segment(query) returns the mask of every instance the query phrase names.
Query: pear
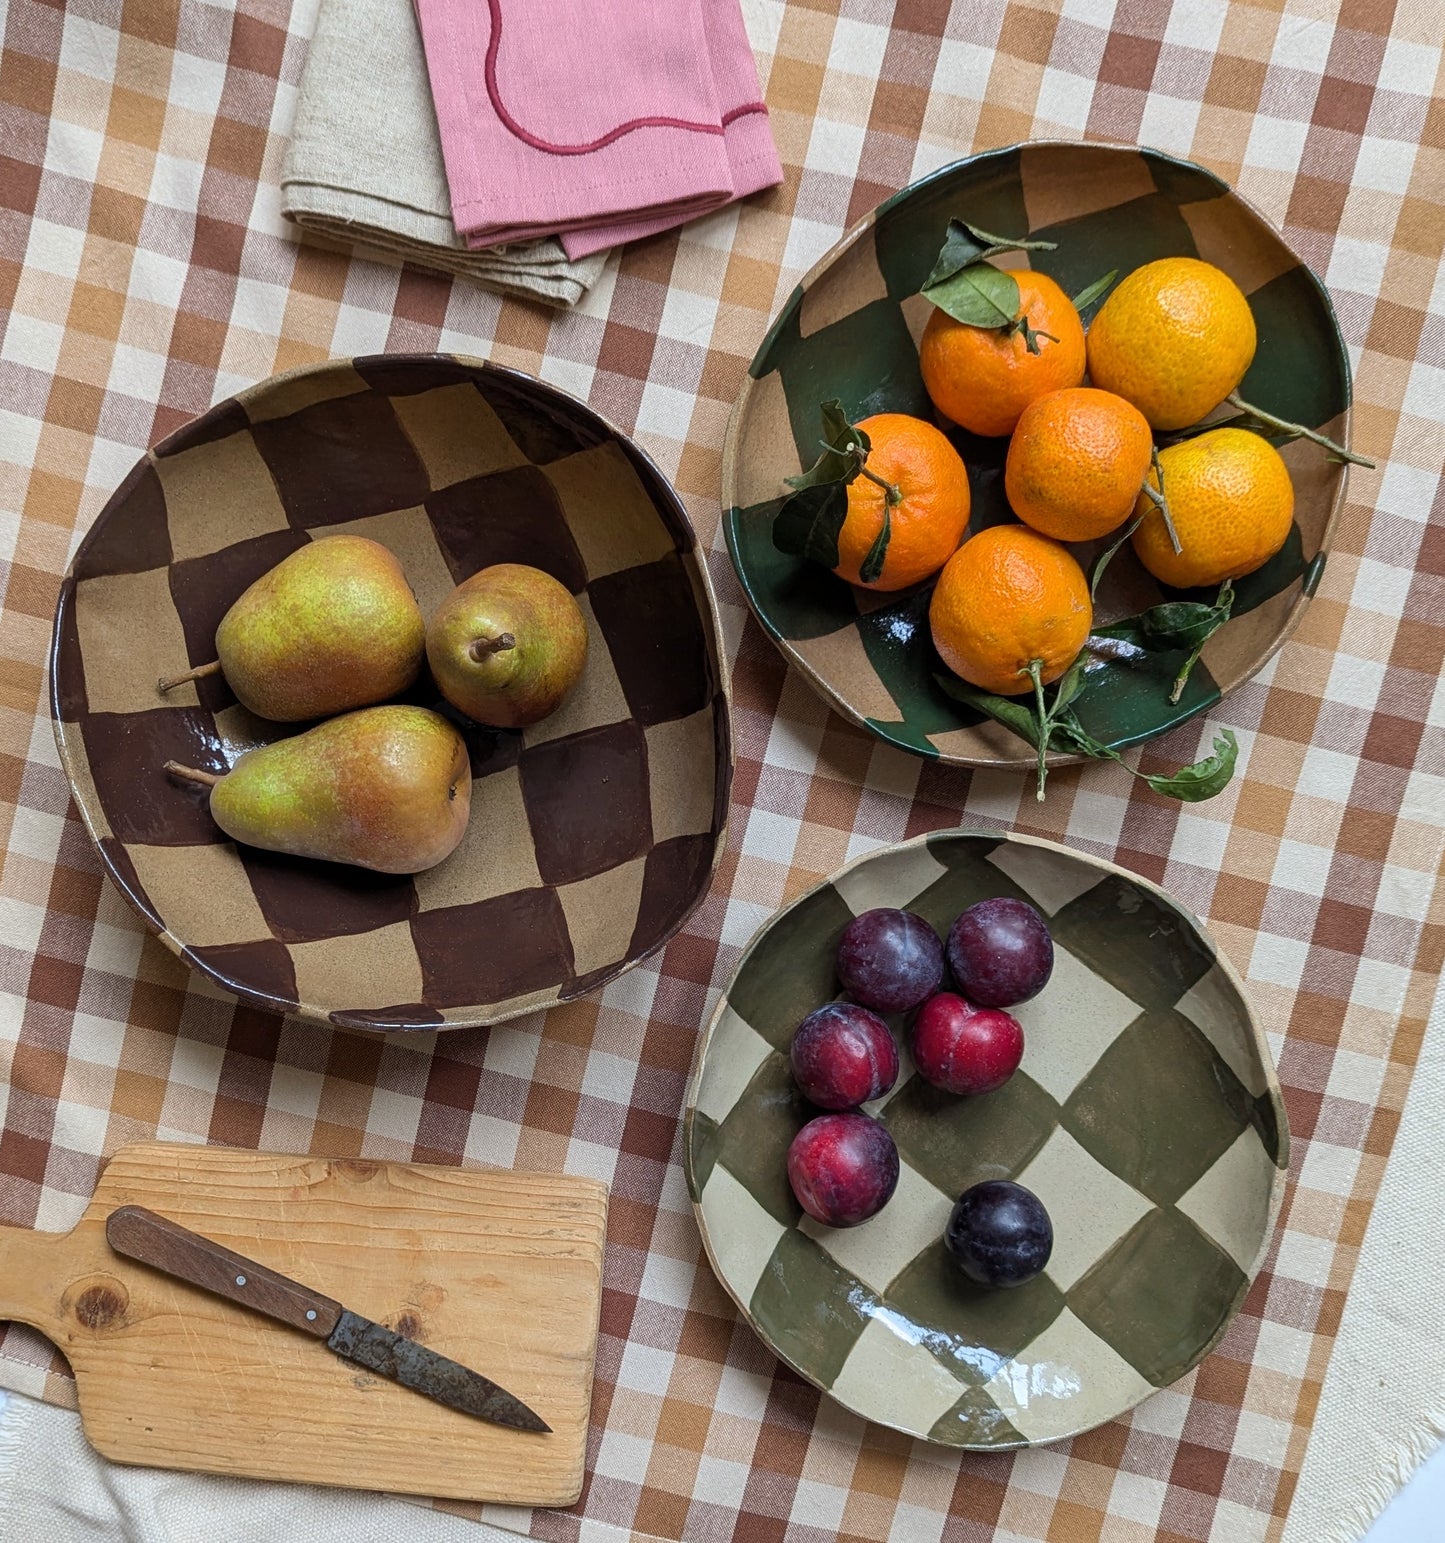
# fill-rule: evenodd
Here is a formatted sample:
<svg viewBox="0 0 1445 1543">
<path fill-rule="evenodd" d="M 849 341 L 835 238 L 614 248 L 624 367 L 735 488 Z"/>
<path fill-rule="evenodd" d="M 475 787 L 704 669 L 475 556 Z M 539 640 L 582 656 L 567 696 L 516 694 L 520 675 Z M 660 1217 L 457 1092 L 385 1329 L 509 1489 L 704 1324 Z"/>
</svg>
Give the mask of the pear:
<svg viewBox="0 0 1445 1543">
<path fill-rule="evenodd" d="M 478 722 L 495 727 L 518 728 L 540 721 L 556 709 L 581 675 L 587 654 L 587 628 L 579 607 L 568 590 L 551 575 L 530 566 L 507 563 L 485 568 L 458 585 L 434 614 L 425 634 L 427 657 L 438 688 L 452 705 Z"/>
<path fill-rule="evenodd" d="M 308 542 L 259 578 L 231 606 L 216 629 L 216 660 L 157 683 L 162 695 L 182 682 L 221 672 L 241 704 L 259 716 L 283 722 L 314 719 L 381 701 L 409 687 L 419 671 L 426 637 L 423 619 L 398 559 L 381 544 L 360 536 L 335 535 Z"/>
<path fill-rule="evenodd" d="M 167 761 L 164 768 L 177 777 L 210 787 L 210 813 L 222 830 L 238 842 L 304 857 L 351 864 L 385 873 L 410 874 L 437 865 L 455 849 L 467 826 L 471 792 L 469 757 L 460 733 L 444 718 L 428 709 L 406 705 L 389 705 L 363 709 L 331 719 L 303 733 L 246 751 L 227 774 L 218 775 Z"/>
</svg>

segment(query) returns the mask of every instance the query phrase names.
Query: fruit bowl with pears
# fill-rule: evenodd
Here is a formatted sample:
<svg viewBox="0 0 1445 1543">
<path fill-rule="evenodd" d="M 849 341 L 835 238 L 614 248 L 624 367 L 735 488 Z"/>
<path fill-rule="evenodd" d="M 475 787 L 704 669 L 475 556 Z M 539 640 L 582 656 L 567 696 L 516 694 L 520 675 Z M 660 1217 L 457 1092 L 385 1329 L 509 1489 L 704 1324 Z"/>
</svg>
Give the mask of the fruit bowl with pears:
<svg viewBox="0 0 1445 1543">
<path fill-rule="evenodd" d="M 1050 766 L 1089 757 L 1108 759 L 1207 711 L 1266 664 L 1294 628 L 1322 578 L 1351 461 L 1349 360 L 1325 287 L 1261 214 L 1206 168 L 1143 147 L 1035 141 L 983 153 L 942 168 L 888 199 L 817 262 L 787 301 L 756 354 L 733 410 L 723 457 L 724 533 L 744 591 L 764 628 L 834 708 L 896 747 L 953 764 L 1034 770 L 1040 798 Z M 1196 801 L 1228 783 L 1238 745 L 1226 730 L 1200 763 L 1147 779 L 1157 792 Z"/>
<path fill-rule="evenodd" d="M 167 947 L 221 985 L 261 1007 L 362 1030 L 440 1029 L 488 1024 L 593 990 L 662 945 L 702 901 L 722 847 L 732 762 L 726 683 L 713 598 L 685 511 L 660 471 L 629 439 L 565 393 L 514 371 L 446 355 L 334 360 L 276 377 L 223 402 L 153 447 L 110 499 L 77 552 L 62 587 L 52 643 L 52 707 L 57 744 L 81 814 L 113 880 Z"/>
</svg>

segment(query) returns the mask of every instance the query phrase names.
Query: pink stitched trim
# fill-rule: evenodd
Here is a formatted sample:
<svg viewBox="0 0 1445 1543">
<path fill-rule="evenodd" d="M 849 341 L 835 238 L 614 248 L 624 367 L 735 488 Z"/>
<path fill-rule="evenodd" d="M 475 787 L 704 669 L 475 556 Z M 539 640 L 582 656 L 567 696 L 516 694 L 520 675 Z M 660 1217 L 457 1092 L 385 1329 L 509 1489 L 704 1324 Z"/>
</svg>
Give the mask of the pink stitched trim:
<svg viewBox="0 0 1445 1543">
<path fill-rule="evenodd" d="M 589 153 L 605 147 L 637 129 L 645 127 L 665 127 L 720 136 L 728 124 L 745 115 L 767 112 L 766 104 L 758 102 L 731 109 L 722 116 L 721 125 L 662 116 L 641 117 L 627 121 L 591 142 L 574 144 L 559 144 L 544 140 L 525 129 L 511 114 L 501 99 L 496 67 L 502 28 L 500 0 L 488 0 L 491 19 L 491 28 L 485 59 L 484 73 L 488 95 L 500 121 L 517 138 L 534 149 L 557 155 L 576 155 Z"/>
</svg>

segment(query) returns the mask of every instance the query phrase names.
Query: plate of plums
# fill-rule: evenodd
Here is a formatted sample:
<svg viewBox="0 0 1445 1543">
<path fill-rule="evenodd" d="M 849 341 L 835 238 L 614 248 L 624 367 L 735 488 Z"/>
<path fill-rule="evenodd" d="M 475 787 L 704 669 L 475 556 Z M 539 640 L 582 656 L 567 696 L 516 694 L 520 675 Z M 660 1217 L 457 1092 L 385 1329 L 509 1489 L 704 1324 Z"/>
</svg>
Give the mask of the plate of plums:
<svg viewBox="0 0 1445 1543">
<path fill-rule="evenodd" d="M 689 522 L 666 478 L 629 440 L 567 394 L 516 372 L 447 356 L 386 356 L 322 364 L 274 378 L 221 403 L 148 451 L 107 504 L 76 554 L 59 599 L 51 664 L 56 741 L 81 813 L 114 881 L 169 948 L 224 987 L 270 1010 L 364 1030 L 438 1029 L 490 1023 L 592 990 L 668 940 L 706 893 L 725 825 L 732 755 L 714 605 Z"/>
<path fill-rule="evenodd" d="M 748 944 L 700 1044 L 686 1102 L 684 1157 L 689 1190 L 709 1259 L 723 1285 L 764 1342 L 801 1376 L 857 1414 L 910 1435 L 962 1449 L 1005 1449 L 1061 1440 L 1116 1417 L 1190 1371 L 1221 1338 L 1264 1261 L 1283 1193 L 1290 1141 L 1276 1070 L 1236 973 L 1189 910 L 1136 874 L 1056 843 L 999 832 L 948 830 L 866 854 L 780 910 Z"/>
</svg>

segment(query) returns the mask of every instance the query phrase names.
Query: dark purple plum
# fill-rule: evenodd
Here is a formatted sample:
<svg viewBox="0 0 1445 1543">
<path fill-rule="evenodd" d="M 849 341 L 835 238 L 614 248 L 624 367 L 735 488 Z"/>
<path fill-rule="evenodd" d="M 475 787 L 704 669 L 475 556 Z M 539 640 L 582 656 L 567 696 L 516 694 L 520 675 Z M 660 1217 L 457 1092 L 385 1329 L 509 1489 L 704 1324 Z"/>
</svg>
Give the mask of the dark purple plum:
<svg viewBox="0 0 1445 1543">
<path fill-rule="evenodd" d="M 800 1129 L 787 1150 L 787 1172 L 794 1194 L 804 1210 L 817 1221 L 838 1228 L 857 1225 L 875 1215 L 892 1196 L 899 1178 L 899 1157 L 893 1138 L 881 1124 L 859 1113 L 829 1113 L 816 1118 Z"/>
<path fill-rule="evenodd" d="M 845 1110 L 881 1096 L 893 1086 L 899 1071 L 898 1051 L 890 1028 L 875 1013 L 852 1002 L 833 1002 L 819 1008 L 802 1021 L 791 1043 L 790 1060 L 793 1076 L 804 1097 L 825 1110 Z"/>
<path fill-rule="evenodd" d="M 1011 1180 L 990 1180 L 975 1185 L 964 1192 L 954 1206 L 944 1236 L 945 1247 L 965 1277 L 977 1285 L 992 1288 L 1013 1288 L 1032 1280 L 1042 1272 L 1052 1252 L 1053 1230 L 1046 1208 L 1033 1192 Z"/>
<path fill-rule="evenodd" d="M 912 1052 L 919 1074 L 932 1085 L 959 1095 L 980 1095 L 1001 1088 L 1018 1067 L 1024 1050 L 1024 1034 L 1016 1019 L 1002 1010 L 977 1007 L 954 993 L 940 992 L 929 998 L 919 1010 L 912 1028 Z"/>
<path fill-rule="evenodd" d="M 1030 904 L 1008 897 L 997 897 L 977 902 L 958 917 L 948 933 L 947 962 L 962 995 L 978 1006 L 996 1008 L 1008 1007 L 1033 998 L 1046 985 L 1053 967 L 1054 950 L 1051 935 L 1041 915 Z"/>
<path fill-rule="evenodd" d="M 903 1012 L 915 1007 L 938 989 L 943 975 L 943 945 L 931 925 L 915 913 L 893 908 L 877 908 L 858 915 L 844 930 L 837 953 L 837 974 L 846 991 L 859 1003 L 878 1012 Z"/>
</svg>

